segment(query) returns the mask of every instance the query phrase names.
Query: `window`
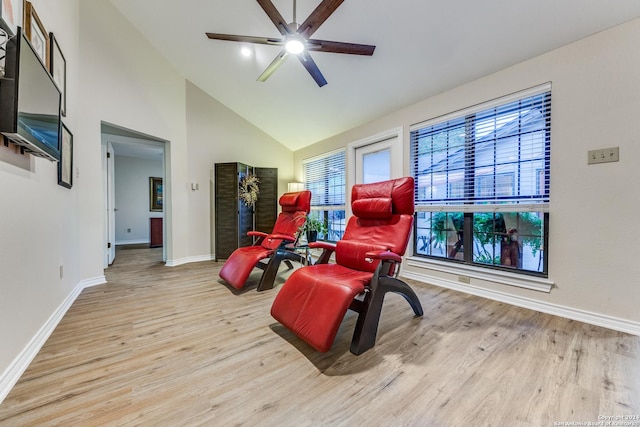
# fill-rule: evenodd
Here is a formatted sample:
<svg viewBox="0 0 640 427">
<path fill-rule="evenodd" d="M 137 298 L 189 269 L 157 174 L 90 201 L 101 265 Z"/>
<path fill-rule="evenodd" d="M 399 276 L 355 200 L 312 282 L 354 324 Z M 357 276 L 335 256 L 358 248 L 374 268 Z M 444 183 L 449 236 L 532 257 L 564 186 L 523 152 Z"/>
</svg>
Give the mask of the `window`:
<svg viewBox="0 0 640 427">
<path fill-rule="evenodd" d="M 416 186 L 416 222 L 414 244 L 414 255 L 441 258 L 449 261 L 547 276 L 547 261 L 545 251 L 547 241 L 550 170 L 551 90 L 550 85 L 544 85 L 434 120 L 411 126 L 411 160 Z"/>
<path fill-rule="evenodd" d="M 327 227 L 326 235 L 319 234 L 318 238 L 323 240 L 336 241 L 341 239 L 346 225 L 345 212 L 346 176 L 345 171 L 345 150 L 340 151 L 303 161 L 305 188 L 312 192 L 311 207 L 311 215 L 321 219 Z"/>
</svg>

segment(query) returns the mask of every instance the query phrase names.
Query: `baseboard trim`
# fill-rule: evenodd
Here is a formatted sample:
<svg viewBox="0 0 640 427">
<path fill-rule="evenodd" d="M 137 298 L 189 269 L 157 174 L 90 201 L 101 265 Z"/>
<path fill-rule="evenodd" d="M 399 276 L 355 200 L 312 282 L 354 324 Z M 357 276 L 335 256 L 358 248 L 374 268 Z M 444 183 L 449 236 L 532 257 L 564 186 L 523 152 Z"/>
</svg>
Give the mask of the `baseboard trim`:
<svg viewBox="0 0 640 427">
<path fill-rule="evenodd" d="M 147 239 L 137 239 L 133 240 L 128 240 L 116 241 L 115 244 L 116 246 L 123 245 L 145 244 L 150 244 L 150 241 Z"/>
<path fill-rule="evenodd" d="M 610 329 L 635 335 L 640 336 L 640 322 L 637 322 L 565 306 L 544 302 L 510 294 L 504 292 L 487 289 L 468 284 L 463 285 L 453 281 L 424 274 L 407 271 L 403 271 L 401 275 L 406 278 L 466 293 L 528 309 L 529 309 Z"/>
<path fill-rule="evenodd" d="M 181 265 L 186 264 L 197 262 L 210 261 L 215 259 L 214 255 L 208 254 L 210 255 L 206 255 L 187 257 L 181 258 L 173 260 L 166 260 L 165 266 L 169 267 L 173 267 Z"/>
<path fill-rule="evenodd" d="M 84 289 L 90 287 L 106 283 L 106 279 L 104 275 L 93 278 L 84 280 L 78 283 L 71 292 L 58 307 L 18 356 L 14 360 L 5 371 L 0 378 L 0 404 L 4 400 L 26 370 L 73 303 Z"/>
</svg>

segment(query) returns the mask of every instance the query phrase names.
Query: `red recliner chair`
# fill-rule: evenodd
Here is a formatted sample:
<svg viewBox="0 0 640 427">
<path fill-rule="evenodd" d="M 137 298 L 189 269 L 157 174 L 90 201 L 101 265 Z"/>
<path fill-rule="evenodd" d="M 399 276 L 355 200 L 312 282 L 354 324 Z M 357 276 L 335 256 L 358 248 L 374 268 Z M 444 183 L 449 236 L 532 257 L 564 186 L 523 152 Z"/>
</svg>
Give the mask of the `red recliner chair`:
<svg viewBox="0 0 640 427">
<path fill-rule="evenodd" d="M 226 261 L 219 273 L 220 277 L 235 288 L 239 289 L 243 288 L 250 274 L 255 267 L 264 270 L 257 288 L 260 291 L 272 288 L 281 262 L 285 261 L 291 269 L 292 267 L 289 260 L 301 261 L 301 255 L 285 249 L 285 245 L 296 242 L 298 229 L 304 224 L 310 209 L 311 191 L 305 190 L 300 192 L 286 193 L 281 196 L 279 201 L 282 211 L 279 215 L 273 228 L 272 233 L 268 234 L 263 232 L 255 231 L 248 231 L 248 235 L 258 238 L 253 245 L 239 248 L 234 251 Z M 268 262 L 263 261 L 268 258 Z"/>
<path fill-rule="evenodd" d="M 350 350 L 354 354 L 359 355 L 374 346 L 384 297 L 387 292 L 394 292 L 403 296 L 411 306 L 416 316 L 423 316 L 423 309 L 418 298 L 409 285 L 393 276 L 398 270 L 407 246 L 413 224 L 414 202 L 414 178 L 407 177 L 373 184 L 353 185 L 351 203 L 353 215 L 348 221 L 343 238 L 335 244 L 324 242 L 310 243 L 310 247 L 322 248 L 323 252 L 315 265 L 300 268 L 293 273 L 282 286 L 272 305 L 271 315 L 279 322 L 318 351 L 325 352 L 330 349 L 347 309 L 357 312 L 358 316 Z M 335 264 L 328 264 L 331 252 L 335 252 Z"/>
</svg>

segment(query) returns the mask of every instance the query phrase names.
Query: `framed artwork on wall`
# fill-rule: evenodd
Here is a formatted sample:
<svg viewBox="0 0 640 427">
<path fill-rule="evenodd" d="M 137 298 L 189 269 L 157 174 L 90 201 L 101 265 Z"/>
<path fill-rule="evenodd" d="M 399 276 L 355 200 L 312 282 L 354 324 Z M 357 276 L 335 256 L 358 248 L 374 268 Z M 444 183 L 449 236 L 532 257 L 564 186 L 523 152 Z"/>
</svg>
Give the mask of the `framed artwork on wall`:
<svg viewBox="0 0 640 427">
<path fill-rule="evenodd" d="M 13 36 L 17 33 L 17 27 L 23 25 L 23 10 L 24 0 L 1 0 L 0 7 L 0 18 L 4 23 L 6 27 Z"/>
<path fill-rule="evenodd" d="M 73 136 L 64 123 L 62 123 L 61 142 L 61 158 L 58 164 L 58 184 L 67 188 L 72 188 L 73 162 Z"/>
<path fill-rule="evenodd" d="M 24 29 L 26 37 L 30 41 L 42 63 L 44 64 L 46 69 L 49 70 L 49 37 L 31 2 L 25 0 L 24 13 Z"/>
<path fill-rule="evenodd" d="M 150 211 L 155 212 L 159 212 L 163 211 L 163 187 L 162 178 L 158 177 L 150 177 Z"/>
<path fill-rule="evenodd" d="M 49 34 L 50 44 L 50 72 L 53 79 L 61 93 L 61 112 L 62 116 L 66 116 L 66 60 L 59 46 L 57 39 L 52 32 Z"/>
</svg>

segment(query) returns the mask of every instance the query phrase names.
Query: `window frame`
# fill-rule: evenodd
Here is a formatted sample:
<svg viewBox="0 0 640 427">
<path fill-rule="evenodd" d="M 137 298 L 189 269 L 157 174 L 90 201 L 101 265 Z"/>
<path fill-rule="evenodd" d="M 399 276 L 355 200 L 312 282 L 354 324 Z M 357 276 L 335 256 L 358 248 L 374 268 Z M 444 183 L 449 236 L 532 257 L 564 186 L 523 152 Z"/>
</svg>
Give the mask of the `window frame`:
<svg viewBox="0 0 640 427">
<path fill-rule="evenodd" d="M 304 189 L 312 191 L 311 208 L 310 215 L 320 217 L 327 228 L 327 234 L 336 232 L 331 226 L 336 224 L 335 220 L 331 221 L 330 212 L 338 213 L 342 211 L 342 217 L 340 221 L 337 239 L 330 239 L 331 236 L 319 234 L 317 239 L 331 242 L 335 242 L 341 238 L 346 224 L 346 149 L 339 149 L 306 159 L 302 160 Z M 330 195 L 330 188 L 336 188 L 341 185 L 330 185 L 329 181 L 336 178 L 336 176 L 331 177 L 327 176 L 327 171 L 333 166 L 337 166 L 341 168 L 341 176 L 337 176 L 338 181 L 342 179 L 342 191 L 338 194 L 339 198 L 335 199 L 336 194 Z M 324 180 L 324 189 L 322 201 L 318 203 L 318 192 L 314 192 L 314 187 L 320 180 Z M 324 166 L 318 167 L 313 172 L 314 178 L 312 182 L 309 173 L 310 165 L 316 163 L 324 163 Z"/>
<path fill-rule="evenodd" d="M 509 274 L 533 276 L 548 278 L 548 249 L 549 231 L 551 115 L 551 83 L 538 86 L 416 124 L 410 126 L 410 166 L 416 182 L 416 212 L 412 246 L 414 259 L 425 259 L 483 270 L 503 271 Z M 536 194 L 522 197 L 519 192 L 521 183 L 519 175 L 523 164 L 521 142 L 523 133 L 521 128 L 511 137 L 518 136 L 518 159 L 505 164 L 515 164 L 514 172 L 497 172 L 502 163 L 496 161 L 498 137 L 493 138 L 494 162 L 481 165 L 476 168 L 475 163 L 479 157 L 474 150 L 480 145 L 483 135 L 478 136 L 476 125 L 479 116 L 485 118 L 488 112 L 495 108 L 494 118 L 500 119 L 499 109 L 513 103 L 542 95 L 546 114 L 542 137 L 544 166 L 540 168 L 531 163 L 535 178 L 532 184 Z M 488 213 L 509 212 L 515 213 L 539 212 L 542 220 L 542 242 L 538 250 L 545 249 L 538 267 L 541 271 L 528 270 L 474 261 L 474 213 Z M 442 212 L 463 212 L 463 247 L 471 249 L 463 252 L 464 259 L 451 259 L 445 250 L 444 256 L 420 253 L 419 242 L 418 225 L 421 212 L 429 213 Z M 420 172 L 419 162 L 421 154 L 419 150 L 419 137 L 445 135 L 445 149 L 440 149 L 446 157 L 439 161 L 447 163 L 444 172 L 436 171 L 428 173 L 430 187 L 424 195 L 419 192 L 419 177 L 426 176 Z M 450 181 L 450 173 L 457 170 L 449 167 L 455 152 L 460 150 L 460 142 L 449 139 L 450 132 L 464 127 L 464 168 L 457 172 L 464 175 L 463 183 Z M 434 172 L 444 178 L 446 196 L 440 200 L 434 197 L 427 201 L 434 193 Z M 478 190 L 483 180 L 492 179 L 492 194 L 487 199 L 493 198 L 493 203 L 479 200 Z M 509 175 L 513 185 L 511 191 L 515 195 L 496 194 L 502 191 L 498 183 L 502 175 Z M 478 174 L 478 167 L 485 167 L 494 170 L 490 176 Z M 433 232 L 432 215 L 426 215 L 429 233 Z M 462 186 L 463 198 L 449 196 L 455 191 L 459 192 Z M 430 151 L 429 165 L 435 165 L 434 152 Z M 523 110 L 518 107 L 517 113 L 520 118 Z M 450 140 L 453 145 L 453 152 L 449 148 Z M 521 242 L 520 251 L 525 246 Z M 542 159 L 536 158 L 538 164 Z"/>
</svg>

